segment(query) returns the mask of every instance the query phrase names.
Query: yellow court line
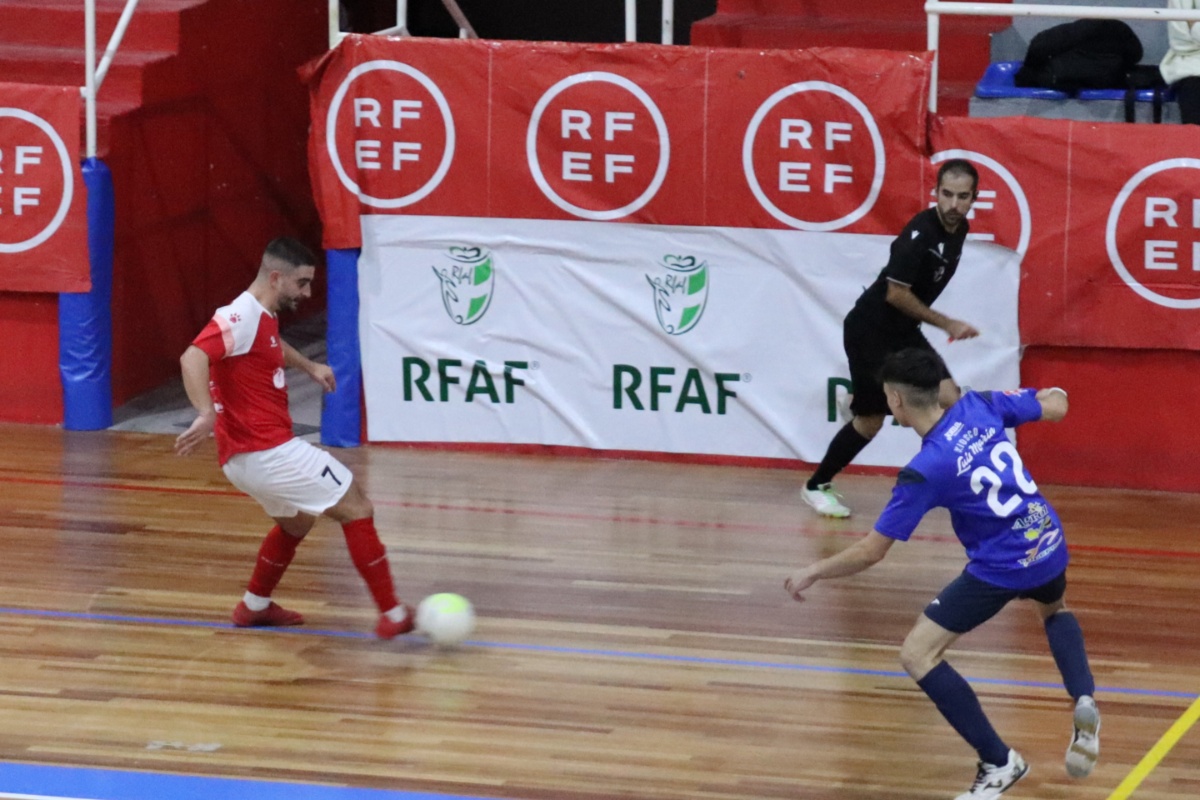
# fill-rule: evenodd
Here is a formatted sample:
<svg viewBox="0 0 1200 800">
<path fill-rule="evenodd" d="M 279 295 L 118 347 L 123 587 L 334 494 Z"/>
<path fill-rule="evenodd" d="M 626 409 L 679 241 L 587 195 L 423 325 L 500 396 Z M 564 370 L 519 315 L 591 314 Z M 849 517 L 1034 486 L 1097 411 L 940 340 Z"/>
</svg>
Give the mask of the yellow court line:
<svg viewBox="0 0 1200 800">
<path fill-rule="evenodd" d="M 1107 799 L 1108 800 L 1126 800 L 1141 783 L 1161 761 L 1179 740 L 1200 718 L 1200 697 L 1198 697 L 1182 716 L 1171 726 Z"/>
</svg>

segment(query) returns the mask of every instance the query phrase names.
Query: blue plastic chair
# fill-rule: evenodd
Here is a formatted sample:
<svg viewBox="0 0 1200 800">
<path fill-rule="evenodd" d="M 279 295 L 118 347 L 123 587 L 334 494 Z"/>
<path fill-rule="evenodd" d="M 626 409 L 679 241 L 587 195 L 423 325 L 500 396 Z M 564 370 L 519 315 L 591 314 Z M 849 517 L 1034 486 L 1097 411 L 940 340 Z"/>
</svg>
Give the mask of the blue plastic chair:
<svg viewBox="0 0 1200 800">
<path fill-rule="evenodd" d="M 1124 101 L 1125 97 L 1125 89 L 1083 89 L 1078 92 L 1076 96 L 1078 100 L 1101 100 Z M 1154 98 L 1154 89 L 1142 89 L 1135 92 L 1135 97 L 1138 102 L 1152 102 Z M 1163 102 L 1173 102 L 1175 98 L 1174 89 L 1168 86 L 1161 94 Z"/>
<path fill-rule="evenodd" d="M 975 96 L 979 98 L 994 99 L 1016 98 L 1027 99 L 1064 100 L 1070 97 L 1068 93 L 1052 89 L 1036 87 L 1017 87 L 1014 83 L 1014 75 L 1022 67 L 1023 61 L 1004 61 L 991 63 L 976 86 Z"/>
</svg>

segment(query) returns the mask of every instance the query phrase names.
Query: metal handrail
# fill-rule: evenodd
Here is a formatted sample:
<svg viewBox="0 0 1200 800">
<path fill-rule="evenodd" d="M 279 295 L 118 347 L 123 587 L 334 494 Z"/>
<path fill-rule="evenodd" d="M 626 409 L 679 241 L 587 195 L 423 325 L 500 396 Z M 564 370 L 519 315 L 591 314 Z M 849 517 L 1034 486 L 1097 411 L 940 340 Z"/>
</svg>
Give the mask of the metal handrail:
<svg viewBox="0 0 1200 800">
<path fill-rule="evenodd" d="M 86 154 L 88 158 L 96 157 L 97 147 L 97 129 L 96 96 L 106 76 L 124 36 L 138 4 L 140 0 L 127 0 L 117 24 L 111 36 L 98 66 L 95 59 L 96 49 L 96 0 L 85 0 L 85 84 L 79 89 L 85 101 L 86 137 Z"/>
<path fill-rule="evenodd" d="M 939 0 L 927 0 L 925 5 L 928 27 L 927 49 L 934 53 L 929 102 L 929 112 L 937 112 L 937 100 L 939 33 L 940 16 L 944 14 L 955 15 L 1012 17 L 1033 16 L 1102 19 L 1182 21 L 1200 22 L 1200 11 L 1180 9 L 1133 7 L 1015 4 L 971 2 L 943 2 Z"/>
<path fill-rule="evenodd" d="M 661 15 L 661 43 L 669 45 L 674 43 L 674 0 L 662 0 Z M 637 0 L 625 0 L 625 40 L 632 43 L 637 41 L 636 25 L 637 9 Z"/>
<path fill-rule="evenodd" d="M 412 35 L 407 29 L 408 13 L 408 0 L 396 0 L 396 25 L 372 33 L 377 35 L 408 37 Z M 340 0 L 328 0 L 329 17 L 328 36 L 330 49 L 336 47 L 348 34 L 340 29 Z M 462 11 L 456 0 L 442 0 L 443 5 L 459 28 L 460 38 L 480 38 Z"/>
</svg>

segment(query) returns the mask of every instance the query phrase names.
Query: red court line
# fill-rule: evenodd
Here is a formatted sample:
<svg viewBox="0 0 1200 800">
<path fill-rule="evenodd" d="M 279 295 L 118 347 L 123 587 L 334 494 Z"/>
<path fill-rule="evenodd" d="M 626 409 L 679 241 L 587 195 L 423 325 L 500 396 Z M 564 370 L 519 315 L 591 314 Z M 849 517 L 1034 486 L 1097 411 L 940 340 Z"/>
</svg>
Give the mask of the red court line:
<svg viewBox="0 0 1200 800">
<path fill-rule="evenodd" d="M 862 536 L 862 530 L 817 530 L 787 525 L 719 522 L 697 520 L 556 511 L 534 509 L 373 499 L 374 505 L 421 510 L 445 511 L 604 522 L 716 530 L 788 532 L 805 536 Z M 36 485 L 193 495 L 246 496 L 234 489 L 211 489 L 157 486 L 63 479 L 44 479 L 2 476 L 0 482 Z M 1070 551 L 1077 553 L 1087 552 L 1156 558 L 1174 558 L 1200 560 L 1200 551 L 1177 551 L 1092 545 L 1070 544 Z M 958 543 L 957 537 L 916 534 L 909 540 L 945 543 Z"/>
</svg>

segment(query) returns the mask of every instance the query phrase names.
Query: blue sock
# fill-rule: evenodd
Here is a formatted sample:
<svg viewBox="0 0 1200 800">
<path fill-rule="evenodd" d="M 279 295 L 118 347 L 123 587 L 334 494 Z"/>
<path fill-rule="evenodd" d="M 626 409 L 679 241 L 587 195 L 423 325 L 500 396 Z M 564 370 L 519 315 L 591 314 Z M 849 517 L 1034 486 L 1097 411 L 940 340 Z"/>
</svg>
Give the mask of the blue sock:
<svg viewBox="0 0 1200 800">
<path fill-rule="evenodd" d="M 1067 690 L 1073 699 L 1086 695 L 1093 695 L 1095 690 L 1094 680 L 1088 662 L 1082 631 L 1074 615 L 1066 610 L 1053 615 L 1045 621 L 1044 625 L 1050 648 Z"/>
<path fill-rule="evenodd" d="M 975 693 L 957 671 L 943 660 L 916 683 L 934 703 L 943 716 L 960 736 L 977 751 L 980 760 L 993 765 L 1007 764 L 1009 748 L 999 737 L 984 712 Z"/>
</svg>

